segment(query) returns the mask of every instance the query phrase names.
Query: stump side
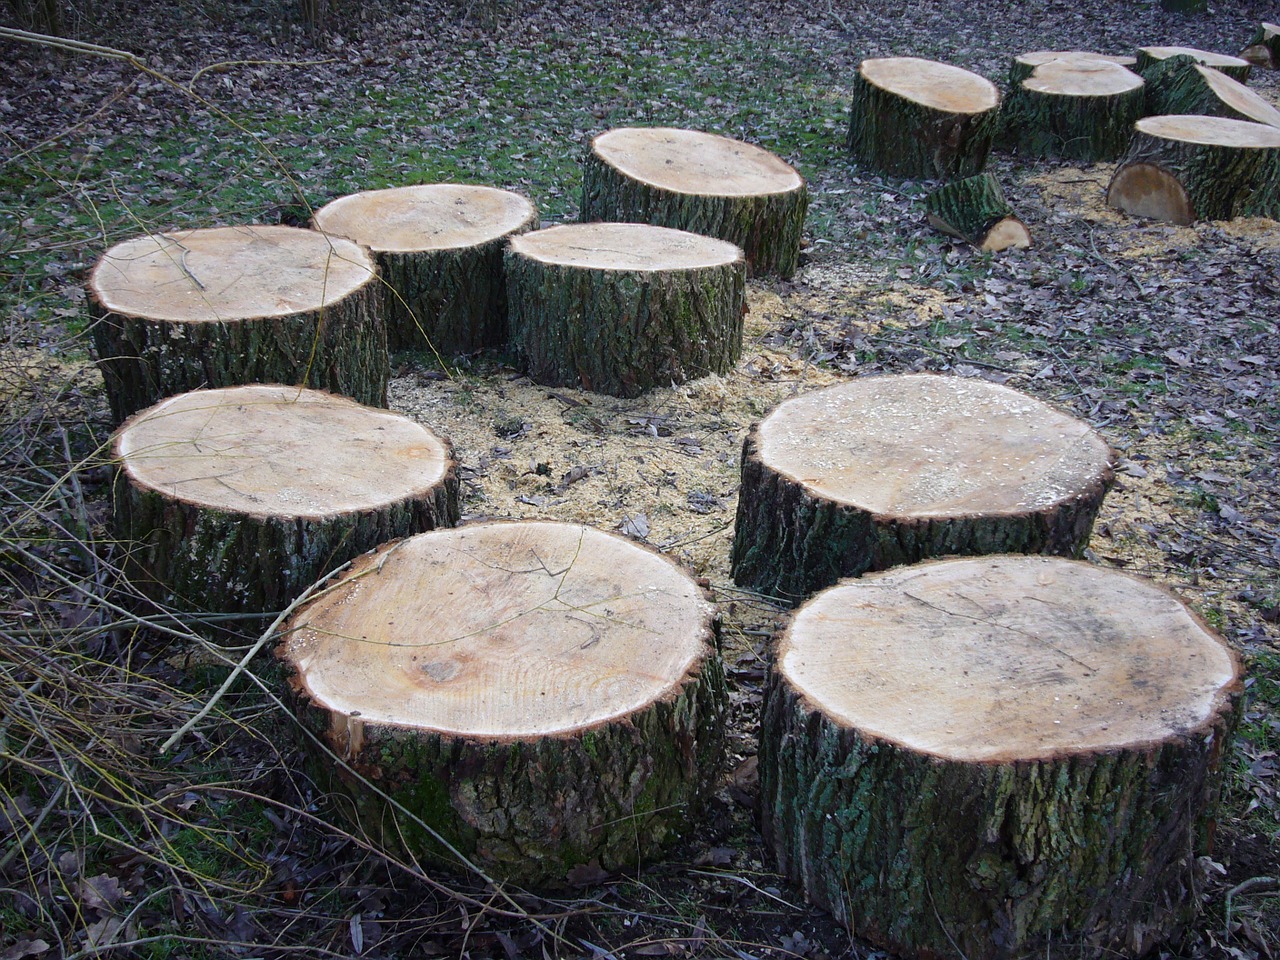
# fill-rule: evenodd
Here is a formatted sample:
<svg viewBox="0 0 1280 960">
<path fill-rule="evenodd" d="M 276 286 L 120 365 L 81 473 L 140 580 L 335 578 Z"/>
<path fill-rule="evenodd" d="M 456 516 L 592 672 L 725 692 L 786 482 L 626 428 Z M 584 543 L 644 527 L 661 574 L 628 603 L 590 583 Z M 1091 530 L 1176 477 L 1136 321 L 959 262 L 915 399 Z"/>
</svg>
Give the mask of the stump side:
<svg viewBox="0 0 1280 960">
<path fill-rule="evenodd" d="M 1218 70 L 1241 83 L 1246 83 L 1252 66 L 1248 61 L 1241 58 L 1182 46 L 1150 46 L 1137 49 L 1136 71 L 1144 76 L 1147 70 L 1159 62 L 1170 57 L 1183 55 L 1192 57 L 1198 62 Z"/>
<path fill-rule="evenodd" d="M 1120 65 L 1099 59 L 1072 58 L 1046 61 L 1015 87 L 1003 103 L 1001 118 L 1001 144 L 1026 156 L 1059 157 L 1091 162 L 1116 159 L 1125 151 L 1134 123 L 1144 115 L 1146 101 L 1142 78 Z"/>
<path fill-rule="evenodd" d="M 1200 64 L 1191 57 L 1181 55 L 1167 58 L 1148 69 L 1145 75 L 1147 92 L 1147 113 L 1154 115 L 1206 115 L 1262 123 L 1280 128 L 1280 111 L 1247 87 L 1217 70 Z"/>
</svg>

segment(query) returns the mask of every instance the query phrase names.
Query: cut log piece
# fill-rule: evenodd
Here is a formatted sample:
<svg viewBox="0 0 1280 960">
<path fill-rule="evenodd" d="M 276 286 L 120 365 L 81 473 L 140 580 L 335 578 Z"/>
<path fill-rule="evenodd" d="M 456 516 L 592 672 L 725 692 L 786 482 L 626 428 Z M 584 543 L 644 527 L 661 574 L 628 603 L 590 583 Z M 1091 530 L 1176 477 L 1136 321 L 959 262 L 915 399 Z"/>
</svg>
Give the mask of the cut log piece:
<svg viewBox="0 0 1280 960">
<path fill-rule="evenodd" d="M 1240 58 L 1265 69 L 1280 69 L 1280 25 L 1262 21 L 1249 45 L 1240 54 Z"/>
<path fill-rule="evenodd" d="M 1280 129 L 1266 125 L 1217 117 L 1175 115 L 1145 118 L 1137 124 L 1131 145 L 1108 186 L 1108 204 L 1131 214 L 1185 225 L 1200 219 L 1224 220 L 1244 215 L 1280 216 Z"/>
<path fill-rule="evenodd" d="M 282 610 L 308 586 L 342 563 L 388 540 L 458 522 L 458 483 L 450 445 L 409 419 L 324 392 L 274 385 L 253 385 L 185 393 L 165 400 L 128 420 L 113 438 L 117 471 L 114 501 L 116 537 L 126 550 L 126 574 L 141 591 L 186 612 L 264 614 Z"/>
<path fill-rule="evenodd" d="M 506 298 L 502 259 L 508 237 L 536 227 L 538 217 L 532 203 L 518 194 L 488 187 L 451 184 L 434 184 L 363 192 L 335 200 L 318 211 L 313 219 L 318 230 L 347 238 L 370 248 L 380 265 L 389 350 L 424 350 L 449 357 L 507 344 Z"/>
<path fill-rule="evenodd" d="M 731 370 L 740 356 L 745 305 L 745 263 L 741 249 L 727 242 L 674 229 L 641 224 L 595 223 L 554 227 L 513 238 L 506 255 L 512 343 L 523 358 L 530 376 L 540 384 L 573 386 L 617 396 L 634 397 L 648 389 Z"/>
<path fill-rule="evenodd" d="M 353 795 L 362 835 L 380 839 L 388 848 L 459 866 L 454 850 L 497 879 L 537 885 L 559 884 L 579 864 L 610 871 L 634 867 L 684 831 L 716 782 L 722 763 L 727 694 L 718 654 L 716 610 L 694 581 L 666 558 L 624 539 L 576 525 L 542 522 L 474 524 L 411 538 L 368 555 L 291 619 L 278 655 L 288 666 L 302 719 L 346 766 L 335 769 L 332 754 L 316 758 Z M 347 771 L 354 771 L 407 810 L 404 816 Z"/>
<path fill-rule="evenodd" d="M 864 59 L 854 77 L 848 147 L 858 161 L 876 171 L 894 176 L 933 179 L 949 179 L 973 176 L 983 171 L 997 125 L 1000 93 L 988 80 L 958 67 L 911 57 Z"/>
<path fill-rule="evenodd" d="M 936 229 L 964 240 L 982 250 L 997 251 L 1009 248 L 1024 248 L 1030 246 L 1031 238 L 1026 226 L 1014 215 L 993 175 L 985 173 L 976 177 L 953 181 L 932 192 L 925 201 L 928 222 Z"/>
<path fill-rule="evenodd" d="M 1280 110 L 1252 90 L 1216 69 L 1199 64 L 1191 57 L 1181 55 L 1167 58 L 1148 69 L 1145 73 L 1148 115 L 1185 115 L 1200 114 L 1261 123 L 1280 128 Z"/>
<path fill-rule="evenodd" d="M 585 157 L 581 219 L 655 224 L 722 239 L 742 248 L 751 274 L 790 277 L 797 268 L 808 195 L 804 179 L 784 161 L 760 147 L 708 133 L 668 128 L 621 128 L 595 136 Z"/>
<path fill-rule="evenodd" d="M 257 382 L 305 385 L 349 396 L 363 403 L 385 406 L 388 365 L 385 328 L 377 309 L 377 269 L 368 251 L 347 240 L 285 226 L 248 226 L 205 229 L 141 237 L 113 246 L 100 260 L 88 280 L 88 303 L 96 355 L 114 417 L 119 421 L 167 396 L 202 387 L 222 387 Z"/>
<path fill-rule="evenodd" d="M 1145 101 L 1142 78 L 1121 65 L 1100 59 L 1076 58 L 1050 59 L 1039 65 L 1010 92 L 1003 105 L 1001 119 L 1002 143 L 1026 156 L 1074 159 L 1088 163 L 1115 160 L 1125 151 L 1134 123 L 1144 115 Z"/>
<path fill-rule="evenodd" d="M 1154 46 L 1138 48 L 1136 71 L 1145 77 L 1147 70 L 1160 61 L 1173 56 L 1185 55 L 1193 57 L 1197 62 L 1216 69 L 1241 83 L 1247 83 L 1251 65 L 1248 61 L 1238 57 L 1210 52 L 1188 47 L 1176 46 Z"/>
<path fill-rule="evenodd" d="M 778 645 L 764 696 L 759 763 L 763 830 L 781 871 L 852 931 L 903 957 L 966 957 L 970 960 L 1142 956 L 1198 914 L 1197 841 L 1209 833 L 1241 689 L 1239 663 L 1228 647 L 1174 597 L 1144 580 L 1077 561 L 1052 558 L 996 557 L 939 561 L 842 583 L 820 594 L 799 610 Z"/>
<path fill-rule="evenodd" d="M 1022 82 L 1030 77 L 1034 70 L 1038 67 L 1054 61 L 1079 62 L 1101 61 L 1129 68 L 1136 67 L 1137 57 L 1121 55 L 1110 55 L 1084 51 L 1035 51 L 1016 56 L 1011 61 L 1007 87 L 1010 92 L 1017 90 Z"/>
<path fill-rule="evenodd" d="M 792 603 L 844 577 L 942 555 L 1014 552 L 1074 555 L 1083 550 L 1104 495 L 1113 480 L 1111 449 L 1088 425 L 1015 390 L 983 381 L 930 375 L 865 377 L 786 401 L 750 430 L 744 442 L 741 484 L 731 562 L 736 583 Z"/>
</svg>

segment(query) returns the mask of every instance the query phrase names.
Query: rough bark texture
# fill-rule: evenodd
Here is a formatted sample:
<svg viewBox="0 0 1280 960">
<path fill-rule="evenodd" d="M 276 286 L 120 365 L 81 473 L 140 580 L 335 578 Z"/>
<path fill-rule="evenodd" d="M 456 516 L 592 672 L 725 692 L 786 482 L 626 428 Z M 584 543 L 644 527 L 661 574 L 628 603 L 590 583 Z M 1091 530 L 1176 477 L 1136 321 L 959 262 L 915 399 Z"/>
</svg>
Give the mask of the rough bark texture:
<svg viewBox="0 0 1280 960">
<path fill-rule="evenodd" d="M 1225 710 L 1186 736 L 1137 749 L 1018 762 L 969 763 L 941 760 L 861 735 L 815 711 L 775 669 L 766 688 L 760 749 L 763 834 L 782 872 L 856 934 L 906 956 L 991 960 L 1027 957 L 1138 956 L 1174 934 L 1198 912 L 1195 835 L 1215 803 L 1222 746 L 1230 741 L 1231 713 Z"/>
<path fill-rule="evenodd" d="M 1145 98 L 1142 86 L 1136 84 L 1131 89 L 1085 94 L 1061 92 L 1052 79 L 1055 72 L 1070 72 L 1070 67 L 1059 64 L 1047 64 L 1013 87 L 1004 101 L 1001 113 L 1001 145 L 1024 156 L 1072 159 L 1088 163 L 1114 160 L 1124 153 L 1135 122 L 1145 114 Z M 1128 73 L 1122 66 L 1100 62 L 1094 65 L 1123 77 Z"/>
<path fill-rule="evenodd" d="M 742 196 L 717 196 L 683 193 L 663 189 L 627 176 L 589 150 L 583 159 L 584 175 L 580 220 L 587 222 L 596 220 L 646 223 L 679 229 L 732 242 L 743 249 L 749 270 L 752 276 L 775 275 L 788 280 L 798 267 L 802 232 L 809 200 L 807 188 L 802 182 L 799 188 L 788 192 Z"/>
<path fill-rule="evenodd" d="M 942 231 L 960 238 L 981 249 L 997 250 L 1012 246 L 1028 246 L 1030 238 L 1025 226 L 1014 216 L 994 176 L 988 173 L 976 177 L 953 181 L 932 192 L 926 199 L 926 211 L 930 224 Z"/>
<path fill-rule="evenodd" d="M 616 396 L 635 397 L 645 390 L 731 370 L 741 355 L 745 291 L 745 261 L 699 268 L 651 271 L 602 270 L 542 262 L 507 251 L 506 263 L 512 344 L 522 356 L 531 377 L 538 383 L 576 387 Z"/>
<path fill-rule="evenodd" d="M 1136 51 L 1137 59 L 1135 70 L 1145 78 L 1148 70 L 1164 59 L 1174 56 L 1187 55 L 1193 57 L 1196 61 L 1216 69 L 1240 83 L 1246 83 L 1251 69 L 1251 64 L 1241 58 L 1218 54 L 1192 48 L 1172 46 L 1174 47 L 1150 47 L 1140 48 Z"/>
<path fill-rule="evenodd" d="M 1248 46 L 1241 52 L 1240 57 L 1255 65 L 1272 70 L 1280 68 L 1280 25 L 1262 22 Z"/>
<path fill-rule="evenodd" d="M 1246 87 L 1217 71 L 1199 64 L 1192 56 L 1178 55 L 1159 61 L 1145 72 L 1148 115 L 1200 114 L 1280 126 L 1280 111 Z"/>
</svg>

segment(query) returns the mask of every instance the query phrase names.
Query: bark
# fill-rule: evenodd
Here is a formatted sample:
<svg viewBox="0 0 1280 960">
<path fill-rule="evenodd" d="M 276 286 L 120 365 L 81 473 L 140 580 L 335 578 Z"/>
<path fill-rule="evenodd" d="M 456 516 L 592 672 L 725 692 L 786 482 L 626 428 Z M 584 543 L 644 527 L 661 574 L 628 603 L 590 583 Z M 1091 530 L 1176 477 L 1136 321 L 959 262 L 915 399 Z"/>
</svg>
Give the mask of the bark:
<svg viewBox="0 0 1280 960">
<path fill-rule="evenodd" d="M 1280 127 L 1280 111 L 1245 86 L 1216 70 L 1199 64 L 1190 56 L 1178 55 L 1157 62 L 1145 73 L 1148 115 L 1199 114 L 1267 124 Z"/>
<path fill-rule="evenodd" d="M 930 224 L 941 231 L 960 238 L 981 249 L 994 251 L 1013 246 L 1024 247 L 1030 245 L 1030 237 L 1025 226 L 1014 216 L 995 178 L 989 173 L 976 177 L 953 181 L 932 192 L 926 199 L 926 212 Z"/>
<path fill-rule="evenodd" d="M 1144 115 L 1145 99 L 1142 86 L 1131 76 L 1134 86 L 1123 90 L 1127 69 L 1107 63 L 1104 75 L 1109 74 L 1121 80 L 1111 89 L 1088 93 L 1069 92 L 1055 81 L 1055 75 L 1070 76 L 1071 65 L 1055 62 L 1040 67 L 1011 90 L 1003 105 L 1001 119 L 1002 145 L 1025 156 L 1073 159 L 1088 163 L 1116 160 L 1124 151 L 1136 121 Z M 1105 64 L 1098 62 L 1083 68 L 1100 70 Z"/>
</svg>

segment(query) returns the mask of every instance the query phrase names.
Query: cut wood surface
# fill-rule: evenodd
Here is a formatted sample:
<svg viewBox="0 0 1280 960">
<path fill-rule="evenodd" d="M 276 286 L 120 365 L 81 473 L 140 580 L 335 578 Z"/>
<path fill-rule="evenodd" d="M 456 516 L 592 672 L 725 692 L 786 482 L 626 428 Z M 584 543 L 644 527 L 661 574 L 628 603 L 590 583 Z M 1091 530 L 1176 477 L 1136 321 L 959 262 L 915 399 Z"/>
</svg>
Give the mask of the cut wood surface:
<svg viewBox="0 0 1280 960">
<path fill-rule="evenodd" d="M 745 305 L 745 263 L 741 250 L 731 243 L 679 230 L 642 224 L 594 223 L 554 227 L 512 238 L 506 257 L 512 343 L 521 354 L 532 378 L 540 384 L 573 386 L 617 396 L 634 397 L 648 389 L 731 370 L 740 356 Z"/>
<path fill-rule="evenodd" d="M 713 134 L 674 128 L 620 128 L 595 136 L 585 157 L 581 219 L 645 223 L 680 229 L 725 240 L 742 248 L 753 275 L 775 274 L 789 279 L 797 267 L 808 195 L 804 179 L 779 157 L 757 146 Z"/>
<path fill-rule="evenodd" d="M 1280 25 L 1266 22 L 1262 22 L 1257 29 L 1253 38 L 1245 49 L 1241 51 L 1240 57 L 1252 64 L 1271 70 L 1280 68 Z"/>
<path fill-rule="evenodd" d="M 972 960 L 1018 957 L 1141 956 L 1199 912 L 1197 838 L 1214 809 L 1241 688 L 1239 663 L 1231 650 L 1176 598 L 1146 581 L 1087 563 L 1056 558 L 1003 556 L 927 563 L 849 581 L 824 591 L 798 610 L 777 648 L 765 695 L 759 760 L 763 831 L 780 867 L 808 896 L 862 936 L 906 957 L 964 956 Z"/>
<path fill-rule="evenodd" d="M 455 465 L 449 445 L 412 420 L 327 393 L 277 385 L 254 385 L 186 393 L 169 398 L 128 420 L 115 435 L 113 450 L 118 469 L 115 496 L 115 534 L 126 547 L 126 571 L 141 590 L 189 611 L 263 614 L 285 608 L 303 589 L 345 561 L 388 540 L 456 523 L 459 513 Z"/>
<path fill-rule="evenodd" d="M 1034 51 L 1016 56 L 1011 60 L 1008 82 L 1009 90 L 1015 90 L 1021 82 L 1031 76 L 1032 72 L 1038 67 L 1051 62 L 1066 62 L 1071 63 L 1097 61 L 1105 62 L 1128 68 L 1136 67 L 1137 58 L 1133 56 L 1104 54 L 1085 51 L 1074 50 L 1070 51 Z"/>
<path fill-rule="evenodd" d="M 1002 142 L 1022 154 L 1037 157 L 1062 157 L 1089 163 L 1117 159 L 1125 150 L 1135 122 L 1143 116 L 1146 104 L 1142 78 L 1121 65 L 1099 58 L 1076 57 L 1049 59 L 1033 68 L 1032 73 L 1011 90 L 1002 107 Z"/>
<path fill-rule="evenodd" d="M 1247 82 L 1251 66 L 1250 62 L 1239 57 L 1211 52 L 1183 46 L 1150 46 L 1137 49 L 1137 72 L 1144 75 L 1148 69 L 1161 60 L 1174 56 L 1184 55 L 1193 57 L 1197 62 L 1216 69 L 1242 83 Z"/>
<path fill-rule="evenodd" d="M 926 211 L 928 222 L 936 229 L 962 239 L 980 249 L 993 252 L 1009 248 L 1024 248 L 1030 245 L 1031 237 L 1025 225 L 1014 215 L 993 175 L 985 173 L 976 177 L 948 182 L 926 197 Z"/>
<path fill-rule="evenodd" d="M 1223 220 L 1245 215 L 1280 216 L 1280 128 L 1227 118 L 1190 115 L 1147 117 L 1137 123 L 1133 139 L 1108 188 L 1108 203 L 1132 215 L 1185 224 L 1201 219 Z"/>
<path fill-rule="evenodd" d="M 896 176 L 945 179 L 977 175 L 984 168 L 996 128 L 1000 95 L 996 87 L 986 79 L 959 67 L 911 57 L 895 57 L 863 60 L 854 76 L 848 146 L 857 160 L 876 171 Z"/>
<path fill-rule="evenodd" d="M 1148 70 L 1145 75 L 1148 113 L 1154 115 L 1181 115 L 1200 114 L 1261 123 L 1280 128 L 1280 110 L 1252 90 L 1218 70 L 1198 63 L 1192 58 L 1184 56 L 1168 57 Z"/>
<path fill-rule="evenodd" d="M 716 611 L 692 578 L 669 560 L 632 542 L 582 526 L 545 522 L 475 524 L 407 539 L 363 558 L 326 593 L 294 616 L 277 653 L 288 665 L 304 719 L 344 761 L 409 809 L 495 877 L 527 883 L 555 883 L 576 865 L 593 862 L 607 871 L 635 865 L 683 830 L 718 777 L 727 697 L 716 648 Z M 399 818 L 373 793 L 347 777 L 366 831 L 419 856 L 448 860 L 446 851 L 408 818 Z"/>
<path fill-rule="evenodd" d="M 1088 425 L 1018 391 L 983 381 L 930 375 L 865 377 L 786 401 L 750 430 L 744 443 L 742 477 L 731 564 L 736 583 L 793 602 L 843 577 L 941 555 L 1010 552 L 1076 554 L 1085 547 L 1095 515 L 1112 480 L 1112 450 Z"/>
<path fill-rule="evenodd" d="M 430 350 L 447 357 L 505 345 L 507 336 L 505 286 L 501 261 L 508 236 L 536 227 L 537 215 L 533 203 L 518 194 L 489 187 L 452 184 L 433 184 L 363 192 L 340 198 L 317 211 L 314 219 L 317 230 L 347 238 L 371 248 L 381 268 L 384 310 L 390 350 Z"/>
<path fill-rule="evenodd" d="M 348 240 L 285 226 L 247 226 L 204 229 L 140 237 L 114 246 L 99 260 L 87 283 L 94 344 L 113 413 L 118 421 L 166 396 L 202 387 L 222 387 L 254 382 L 295 384 L 330 390 L 369 404 L 384 406 L 388 373 L 385 329 L 377 308 L 377 271 L 369 252 Z"/>
</svg>

